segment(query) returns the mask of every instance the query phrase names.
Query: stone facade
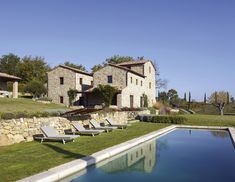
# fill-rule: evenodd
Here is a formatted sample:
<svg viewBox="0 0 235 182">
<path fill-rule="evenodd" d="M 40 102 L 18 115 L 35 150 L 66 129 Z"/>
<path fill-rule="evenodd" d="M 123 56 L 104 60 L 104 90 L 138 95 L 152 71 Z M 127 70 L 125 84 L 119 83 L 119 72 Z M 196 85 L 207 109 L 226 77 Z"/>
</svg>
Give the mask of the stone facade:
<svg viewBox="0 0 235 182">
<path fill-rule="evenodd" d="M 74 130 L 74 129 L 70 123 L 70 120 L 60 117 L 41 118 L 37 118 L 33 117 L 35 118 L 26 118 L 7 120 L 0 120 L 0 146 L 9 145 L 16 143 L 31 141 L 33 140 L 33 135 L 39 134 L 43 134 L 42 133 L 40 129 L 41 126 L 51 126 L 55 128 L 59 133 L 63 134 L 65 130 L 69 129 Z M 106 117 L 107 118 L 112 118 L 118 123 L 122 124 L 126 123 L 130 120 L 134 120 L 135 119 L 137 115 L 150 114 L 149 110 L 145 110 L 143 111 L 121 112 L 100 113 L 92 114 L 90 115 L 88 119 L 79 119 L 80 122 L 85 125 L 89 125 L 89 120 L 90 119 L 95 119 L 99 122 L 104 122 Z"/>
<path fill-rule="evenodd" d="M 152 63 L 149 61 L 144 64 L 144 75 L 146 76 L 145 81 L 145 86 L 143 87 L 147 88 L 145 90 L 145 94 L 147 95 L 149 102 L 149 106 L 152 106 L 156 101 L 156 84 L 155 82 L 156 78 L 155 80 L 156 71 Z"/>
<path fill-rule="evenodd" d="M 93 74 L 94 82 L 94 87 L 96 87 L 100 84 L 102 85 L 106 85 L 108 84 L 112 86 L 114 86 L 121 90 L 125 88 L 127 83 L 127 76 L 126 78 L 127 71 L 121 69 L 117 69 L 117 68 L 110 65 L 107 65 L 107 66 L 101 69 Z M 108 83 L 108 76 L 112 76 L 112 83 Z"/>
<path fill-rule="evenodd" d="M 145 94 L 146 87 L 145 89 L 144 82 L 145 78 L 139 76 L 132 73 L 128 73 L 127 75 L 128 83 L 127 87 L 122 90 L 122 98 L 121 103 L 122 107 L 130 107 L 131 97 L 132 95 L 133 97 L 133 106 L 134 108 L 143 107 L 143 94 Z M 141 102 L 142 102 L 142 106 L 141 107 Z M 142 81 L 142 86 L 141 84 Z M 141 100 L 142 98 L 142 101 Z"/>
<path fill-rule="evenodd" d="M 71 89 L 76 89 L 81 92 L 91 87 L 93 79 L 93 77 L 87 73 L 85 74 L 75 69 L 68 69 L 68 67 L 62 66 L 58 66 L 58 67 L 49 72 L 48 73 L 48 97 L 52 99 L 52 102 L 57 103 L 66 104 L 64 105 L 69 105 L 69 98 L 67 92 Z M 75 103 L 77 100 L 77 103 L 82 95 L 83 94 L 78 94 L 76 100 L 75 98 Z M 63 79 L 63 84 L 61 84 L 61 80 L 59 79 Z M 63 103 L 60 102 L 63 100 Z M 81 80 L 82 78 L 82 82 L 81 84 Z"/>
<path fill-rule="evenodd" d="M 151 61 L 146 61 L 139 64 L 132 64 L 116 66 L 108 65 L 102 69 L 101 69 L 94 73 L 93 78 L 94 76 L 94 86 L 101 84 L 103 85 L 108 84 L 116 87 L 121 90 L 121 93 L 117 95 L 117 105 L 119 108 L 126 107 L 135 107 L 133 108 L 143 107 L 144 101 L 144 95 L 146 95 L 148 99 L 148 106 L 152 106 L 156 102 L 155 95 L 156 91 L 155 86 L 155 69 Z M 108 83 L 107 76 L 112 76 L 112 83 Z"/>
</svg>

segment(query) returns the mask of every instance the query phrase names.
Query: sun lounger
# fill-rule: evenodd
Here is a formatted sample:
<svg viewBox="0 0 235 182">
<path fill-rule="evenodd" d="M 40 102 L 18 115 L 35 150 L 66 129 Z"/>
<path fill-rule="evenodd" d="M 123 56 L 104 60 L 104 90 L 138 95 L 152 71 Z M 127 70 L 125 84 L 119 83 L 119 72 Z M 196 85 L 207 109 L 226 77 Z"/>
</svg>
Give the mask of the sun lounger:
<svg viewBox="0 0 235 182">
<path fill-rule="evenodd" d="M 87 135 L 91 135 L 93 136 L 98 135 L 106 130 L 91 129 L 87 129 L 82 126 L 82 125 L 77 122 L 74 122 L 73 120 L 72 125 L 75 129 L 76 129 L 75 134 Z"/>
<path fill-rule="evenodd" d="M 62 141 L 63 143 L 64 144 L 69 141 L 74 141 L 74 139 L 79 137 L 79 135 L 68 135 L 58 134 L 56 130 L 53 127 L 49 126 L 44 126 L 40 128 L 43 134 L 44 135 L 40 137 L 38 136 L 34 138 L 37 140 L 41 140 L 41 144 L 44 141 L 48 140 L 55 141 Z"/>
<path fill-rule="evenodd" d="M 114 120 L 110 118 L 106 118 L 106 120 L 110 125 L 111 126 L 112 126 L 116 127 L 120 129 L 124 129 L 128 127 L 127 126 L 126 124 L 117 124 L 117 123 L 113 121 Z"/>
<path fill-rule="evenodd" d="M 117 129 L 117 127 L 109 126 L 100 126 L 100 124 L 96 121 L 93 119 L 91 120 L 90 121 L 91 125 L 96 129 L 106 130 L 104 131 L 109 132 L 113 130 L 113 129 Z"/>
</svg>

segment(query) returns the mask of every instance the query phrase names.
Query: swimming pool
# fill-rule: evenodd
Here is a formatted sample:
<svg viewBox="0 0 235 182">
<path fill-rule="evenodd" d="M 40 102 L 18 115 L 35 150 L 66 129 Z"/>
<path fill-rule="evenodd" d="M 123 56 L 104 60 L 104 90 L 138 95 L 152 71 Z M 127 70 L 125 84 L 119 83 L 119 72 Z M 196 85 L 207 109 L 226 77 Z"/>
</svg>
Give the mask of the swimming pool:
<svg viewBox="0 0 235 182">
<path fill-rule="evenodd" d="M 220 181 L 235 181 L 235 150 L 228 131 L 206 130 L 176 129 L 166 135 L 156 139 L 146 142 L 112 158 L 99 163 L 95 166 L 88 167 L 87 169 L 60 181 L 71 181 L 75 182 L 84 181 L 100 181 L 104 182 L 109 181 L 132 181 L 130 180 L 139 181 L 188 181 L 211 181 L 215 182 Z"/>
</svg>

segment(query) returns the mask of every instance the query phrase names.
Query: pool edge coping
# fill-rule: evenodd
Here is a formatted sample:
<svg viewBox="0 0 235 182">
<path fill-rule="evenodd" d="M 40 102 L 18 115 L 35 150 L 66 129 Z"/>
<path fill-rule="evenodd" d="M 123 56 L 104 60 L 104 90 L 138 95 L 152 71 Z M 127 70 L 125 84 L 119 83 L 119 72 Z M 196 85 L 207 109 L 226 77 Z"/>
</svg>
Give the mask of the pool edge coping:
<svg viewBox="0 0 235 182">
<path fill-rule="evenodd" d="M 230 134 L 233 145 L 235 146 L 235 129 L 231 127 L 206 126 L 186 125 L 173 125 L 166 127 L 153 132 L 147 134 L 127 141 L 113 146 L 97 152 L 89 156 L 74 160 L 64 164 L 51 168 L 46 171 L 27 177 L 20 180 L 17 182 L 32 182 L 30 181 L 39 182 L 48 182 L 57 181 L 82 170 L 90 166 L 95 164 L 112 157 L 131 148 L 151 139 L 158 137 L 159 137 L 172 131 L 178 128 L 197 129 L 223 130 L 227 130 Z"/>
</svg>

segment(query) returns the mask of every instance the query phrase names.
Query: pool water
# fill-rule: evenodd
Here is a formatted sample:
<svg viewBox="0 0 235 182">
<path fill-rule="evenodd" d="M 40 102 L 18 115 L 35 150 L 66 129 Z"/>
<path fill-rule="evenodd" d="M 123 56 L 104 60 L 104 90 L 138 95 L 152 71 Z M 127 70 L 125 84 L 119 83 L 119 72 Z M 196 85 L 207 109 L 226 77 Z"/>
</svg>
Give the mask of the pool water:
<svg viewBox="0 0 235 182">
<path fill-rule="evenodd" d="M 149 141 L 134 148 L 118 156 L 116 156 L 99 164 L 90 167 L 82 172 L 81 172 L 62 181 L 83 182 L 92 181 L 113 182 L 138 181 L 173 182 L 210 182 L 208 181 L 215 182 L 235 182 L 235 150 L 228 132 L 226 131 L 204 130 L 199 130 L 177 129 L 170 133 L 157 139 Z"/>
</svg>

